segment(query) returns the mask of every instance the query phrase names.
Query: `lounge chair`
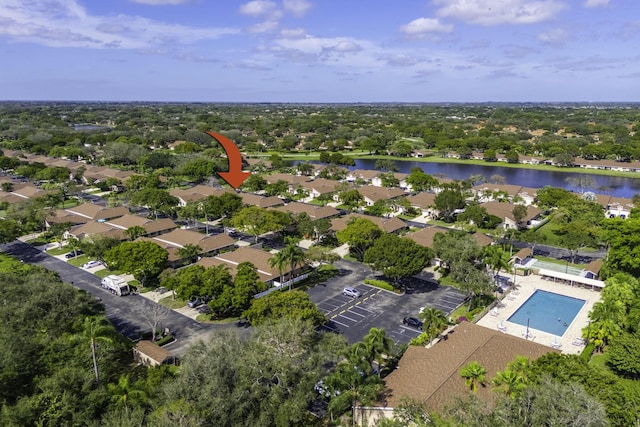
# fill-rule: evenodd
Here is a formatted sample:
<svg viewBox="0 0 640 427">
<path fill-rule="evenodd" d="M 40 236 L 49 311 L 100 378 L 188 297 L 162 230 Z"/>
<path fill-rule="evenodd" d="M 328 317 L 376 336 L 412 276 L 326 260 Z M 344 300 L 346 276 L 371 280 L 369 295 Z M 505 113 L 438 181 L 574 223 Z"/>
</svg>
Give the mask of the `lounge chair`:
<svg viewBox="0 0 640 427">
<path fill-rule="evenodd" d="M 495 308 L 491 310 L 490 315 L 494 317 L 499 316 L 499 311 Z"/>
<path fill-rule="evenodd" d="M 572 343 L 572 345 L 577 346 L 581 346 L 585 345 L 585 340 L 581 338 L 575 338 Z"/>
</svg>

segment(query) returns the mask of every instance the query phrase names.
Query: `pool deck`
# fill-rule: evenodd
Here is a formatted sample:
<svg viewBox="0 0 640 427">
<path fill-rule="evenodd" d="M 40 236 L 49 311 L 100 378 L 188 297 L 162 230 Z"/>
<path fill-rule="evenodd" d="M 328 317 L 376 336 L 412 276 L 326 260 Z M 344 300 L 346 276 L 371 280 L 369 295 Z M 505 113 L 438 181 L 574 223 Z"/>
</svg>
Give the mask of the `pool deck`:
<svg viewBox="0 0 640 427">
<path fill-rule="evenodd" d="M 506 333 L 525 339 L 526 327 L 506 320 L 538 289 L 581 299 L 586 302 L 561 337 L 529 327 L 531 337 L 529 339 L 552 348 L 552 342 L 557 341 L 560 345 L 559 350 L 566 354 L 579 354 L 584 349 L 584 345 L 574 345 L 574 339 L 582 337 L 582 329 L 588 326 L 588 314 L 592 308 L 594 303 L 600 300 L 600 292 L 545 280 L 536 275 L 524 276 L 516 276 L 516 288 L 511 288 L 504 296 L 499 307 L 497 316 L 491 310 L 476 324 L 496 330 L 501 321 L 506 328 Z"/>
</svg>

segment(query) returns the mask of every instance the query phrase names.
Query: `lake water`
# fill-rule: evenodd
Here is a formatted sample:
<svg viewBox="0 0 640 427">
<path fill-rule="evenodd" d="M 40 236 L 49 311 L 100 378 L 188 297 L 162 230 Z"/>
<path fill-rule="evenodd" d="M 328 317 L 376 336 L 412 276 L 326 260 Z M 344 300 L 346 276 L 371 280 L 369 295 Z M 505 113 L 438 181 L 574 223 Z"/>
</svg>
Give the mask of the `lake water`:
<svg viewBox="0 0 640 427">
<path fill-rule="evenodd" d="M 538 188 L 549 186 L 567 189 L 571 191 L 577 190 L 570 183 L 566 182 L 567 177 L 587 176 L 595 182 L 595 188 L 590 188 L 589 191 L 606 194 L 618 197 L 632 198 L 635 194 L 640 193 L 640 172 L 638 178 L 629 178 L 587 174 L 576 172 L 558 172 L 552 171 L 501 167 L 497 166 L 450 163 L 438 163 L 411 161 L 407 161 L 395 161 L 399 171 L 408 174 L 413 167 L 419 167 L 426 173 L 437 177 L 442 176 L 452 179 L 463 180 L 467 179 L 472 175 L 482 175 L 488 179 L 493 175 L 499 175 L 505 178 L 505 183 L 527 187 Z M 375 169 L 375 160 L 363 159 L 358 159 L 355 166 L 348 169 Z"/>
</svg>

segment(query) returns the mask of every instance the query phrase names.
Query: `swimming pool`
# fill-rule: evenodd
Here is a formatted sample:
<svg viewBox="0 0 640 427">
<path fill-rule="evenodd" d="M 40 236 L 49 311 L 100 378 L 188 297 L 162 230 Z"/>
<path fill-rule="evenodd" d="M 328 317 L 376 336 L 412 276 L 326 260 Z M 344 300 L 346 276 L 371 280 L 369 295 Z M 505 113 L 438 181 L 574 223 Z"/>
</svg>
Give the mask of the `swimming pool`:
<svg viewBox="0 0 640 427">
<path fill-rule="evenodd" d="M 562 336 L 566 330 L 585 303 L 585 300 L 579 299 L 537 289 L 534 293 L 508 320 L 509 321 L 526 327 L 528 321 L 530 328 L 546 332 L 555 335 Z"/>
</svg>

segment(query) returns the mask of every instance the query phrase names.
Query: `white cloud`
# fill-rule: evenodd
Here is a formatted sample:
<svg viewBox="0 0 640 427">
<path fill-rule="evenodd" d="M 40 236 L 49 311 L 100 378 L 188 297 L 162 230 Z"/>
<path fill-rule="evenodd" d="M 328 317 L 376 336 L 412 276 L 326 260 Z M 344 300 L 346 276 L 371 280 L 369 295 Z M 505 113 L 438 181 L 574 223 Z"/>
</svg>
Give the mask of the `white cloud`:
<svg viewBox="0 0 640 427">
<path fill-rule="evenodd" d="M 537 38 L 542 42 L 548 44 L 563 44 L 568 39 L 569 35 L 565 30 L 557 28 L 557 29 L 548 30 L 542 33 L 538 34 Z"/>
<path fill-rule="evenodd" d="M 290 12 L 297 16 L 301 17 L 305 15 L 309 8 L 311 8 L 311 3 L 306 0 L 283 0 L 283 6 L 285 10 Z"/>
<path fill-rule="evenodd" d="M 453 25 L 447 24 L 443 24 L 437 19 L 421 17 L 412 21 L 407 24 L 400 27 L 400 31 L 407 35 L 414 36 L 424 35 L 430 33 L 438 32 L 439 33 L 447 33 L 453 31 Z"/>
<path fill-rule="evenodd" d="M 194 0 L 128 0 L 137 3 L 149 5 L 177 5 L 191 2 Z"/>
<path fill-rule="evenodd" d="M 279 23 L 277 19 L 268 19 L 260 23 L 254 25 L 249 28 L 249 31 L 253 33 L 262 33 L 275 31 L 278 27 Z"/>
<path fill-rule="evenodd" d="M 586 0 L 583 5 L 583 6 L 587 8 L 604 7 L 608 6 L 610 0 Z"/>
<path fill-rule="evenodd" d="M 552 19 L 567 6 L 562 2 L 555 0 L 541 0 L 537 1 L 521 0 L 433 0 L 433 4 L 439 7 L 437 11 L 438 16 L 452 18 L 468 23 L 489 26 L 503 24 L 532 24 L 546 21 Z"/>
<path fill-rule="evenodd" d="M 240 6 L 240 12 L 243 14 L 254 17 L 259 17 L 269 15 L 276 10 L 276 3 L 266 0 L 254 0 Z"/>
<path fill-rule="evenodd" d="M 34 0 L 26 4 L 21 0 L 4 0 L 0 5 L 0 36 L 5 36 L 15 41 L 36 43 L 53 47 L 112 48 L 141 49 L 158 48 L 175 43 L 188 44 L 203 40 L 213 40 L 225 35 L 238 33 L 239 30 L 231 28 L 191 27 L 175 24 L 171 24 L 131 15 L 97 16 L 91 15 L 75 0 Z"/>
<path fill-rule="evenodd" d="M 302 28 L 296 28 L 294 29 L 282 29 L 279 34 L 280 34 L 280 37 L 287 39 L 296 39 L 301 38 L 306 36 L 306 31 Z"/>
</svg>

